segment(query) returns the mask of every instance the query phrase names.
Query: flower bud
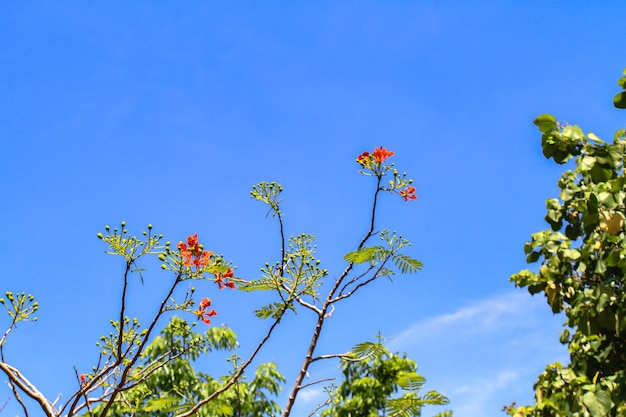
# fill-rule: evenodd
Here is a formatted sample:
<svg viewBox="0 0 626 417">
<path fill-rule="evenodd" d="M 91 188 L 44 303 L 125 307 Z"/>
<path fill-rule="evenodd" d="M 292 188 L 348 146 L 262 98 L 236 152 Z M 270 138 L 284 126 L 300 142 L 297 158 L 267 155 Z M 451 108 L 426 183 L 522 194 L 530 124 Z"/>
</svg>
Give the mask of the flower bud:
<svg viewBox="0 0 626 417">
<path fill-rule="evenodd" d="M 99 239 L 103 239 L 103 237 L 102 233 L 98 233 L 97 236 Z"/>
</svg>

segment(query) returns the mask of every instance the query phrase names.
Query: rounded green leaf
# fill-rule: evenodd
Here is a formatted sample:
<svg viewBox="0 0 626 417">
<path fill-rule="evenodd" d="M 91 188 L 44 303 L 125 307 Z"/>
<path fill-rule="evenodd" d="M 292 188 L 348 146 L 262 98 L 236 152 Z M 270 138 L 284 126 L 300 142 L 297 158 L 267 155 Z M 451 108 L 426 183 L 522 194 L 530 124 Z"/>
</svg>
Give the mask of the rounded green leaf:
<svg viewBox="0 0 626 417">
<path fill-rule="evenodd" d="M 538 127 L 541 132 L 545 133 L 549 132 L 554 129 L 557 125 L 557 121 L 555 117 L 549 114 L 542 114 L 535 119 L 533 123 Z"/>
</svg>

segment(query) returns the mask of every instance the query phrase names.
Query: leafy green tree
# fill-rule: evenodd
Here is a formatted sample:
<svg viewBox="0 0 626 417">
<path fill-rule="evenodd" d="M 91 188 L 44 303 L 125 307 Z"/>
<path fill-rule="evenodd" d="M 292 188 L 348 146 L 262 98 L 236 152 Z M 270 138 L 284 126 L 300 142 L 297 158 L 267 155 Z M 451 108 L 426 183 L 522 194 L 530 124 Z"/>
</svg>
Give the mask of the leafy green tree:
<svg viewBox="0 0 626 417">
<path fill-rule="evenodd" d="M 238 345 L 234 332 L 226 327 L 210 327 L 203 333 L 194 332 L 186 321 L 175 316 L 163 330 L 146 348 L 136 372 L 144 377 L 118 398 L 109 410 L 115 416 L 164 417 L 172 416 L 188 409 L 197 402 L 223 387 L 229 378 L 216 379 L 205 373 L 195 371 L 193 364 L 195 360 L 216 350 L 233 351 Z M 253 379 L 248 382 L 242 377 L 221 395 L 198 411 L 197 416 L 239 416 L 244 417 L 274 416 L 281 410 L 271 398 L 279 393 L 285 378 L 278 372 L 274 363 L 267 363 L 259 366 Z M 99 405 L 88 415 L 99 415 L 105 405 Z M 173 359 L 163 365 L 162 359 L 166 354 Z M 235 354 L 230 360 L 236 368 L 237 358 Z"/>
<path fill-rule="evenodd" d="M 626 175 L 624 171 L 626 146 L 626 131 L 622 128 L 615 133 L 612 143 L 608 143 L 574 125 L 561 125 L 552 115 L 541 115 L 534 122 L 542 133 L 542 147 L 544 156 L 561 165 L 574 158 L 575 168 L 566 171 L 558 182 L 560 197 L 548 199 L 546 221 L 551 228 L 534 234 L 524 248 L 529 263 L 539 263 L 538 273 L 525 270 L 512 276 L 511 280 L 518 286 L 527 288 L 531 294 L 543 293 L 554 314 L 564 312 L 568 320 L 559 340 L 568 346 L 571 362 L 567 367 L 557 362 L 548 366 L 535 385 L 535 405 L 531 407 L 505 407 L 505 411 L 514 416 L 626 416 L 626 235 L 624 226 L 626 217 Z M 626 78 L 622 78 L 619 86 L 626 87 Z"/>
<path fill-rule="evenodd" d="M 380 343 L 364 343 L 355 347 L 349 356 L 342 359 L 341 364 L 343 380 L 337 391 L 331 393 L 330 407 L 322 413 L 322 417 L 337 417 L 420 416 L 422 408 L 426 405 L 444 405 L 448 403 L 448 399 L 434 390 L 420 396 L 420 391 L 426 381 L 424 377 L 416 372 L 418 367 L 415 362 L 404 355 L 393 354 Z M 438 417 L 451 416 L 452 412 L 438 413 Z M 402 395 L 396 395 L 400 391 Z"/>
</svg>

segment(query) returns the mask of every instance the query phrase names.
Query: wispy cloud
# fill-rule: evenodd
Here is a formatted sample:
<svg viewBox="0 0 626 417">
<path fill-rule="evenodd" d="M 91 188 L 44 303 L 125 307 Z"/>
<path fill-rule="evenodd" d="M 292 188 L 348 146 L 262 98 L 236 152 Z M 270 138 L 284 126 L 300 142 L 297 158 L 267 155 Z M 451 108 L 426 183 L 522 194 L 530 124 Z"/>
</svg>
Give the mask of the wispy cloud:
<svg viewBox="0 0 626 417">
<path fill-rule="evenodd" d="M 436 389 L 451 398 L 450 408 L 459 416 L 491 415 L 497 414 L 503 405 L 515 401 L 522 403 L 532 401 L 532 387 L 537 376 L 548 364 L 556 360 L 567 361 L 566 349 L 558 341 L 558 333 L 565 318 L 553 316 L 542 297 L 531 297 L 527 292 L 518 290 L 475 302 L 452 310 L 448 313 L 419 320 L 390 339 L 389 346 L 392 351 L 407 352 L 410 357 L 416 360 L 428 382 L 428 389 Z"/>
<path fill-rule="evenodd" d="M 404 350 L 421 341 L 426 337 L 430 340 L 441 336 L 449 337 L 453 335 L 455 339 L 476 337 L 482 333 L 493 333 L 499 330 L 514 327 L 528 328 L 534 326 L 540 320 L 539 316 L 550 318 L 543 301 L 538 297 L 532 297 L 521 291 L 516 291 L 476 302 L 468 306 L 461 307 L 450 313 L 424 319 L 412 325 L 404 331 L 393 337 L 390 341 L 390 348 L 398 350 Z"/>
</svg>

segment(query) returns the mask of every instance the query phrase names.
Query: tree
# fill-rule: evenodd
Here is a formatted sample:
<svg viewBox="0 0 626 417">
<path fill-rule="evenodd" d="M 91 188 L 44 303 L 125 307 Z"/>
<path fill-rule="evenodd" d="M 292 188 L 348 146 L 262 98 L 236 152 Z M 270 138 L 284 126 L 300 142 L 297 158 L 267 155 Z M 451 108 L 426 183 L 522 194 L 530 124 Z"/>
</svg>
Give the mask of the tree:
<svg viewBox="0 0 626 417">
<path fill-rule="evenodd" d="M 228 378 L 217 380 L 208 374 L 196 371 L 193 365 L 194 361 L 217 350 L 226 351 L 234 351 L 238 346 L 235 333 L 227 327 L 210 327 L 203 333 L 193 331 L 187 321 L 175 316 L 161 332 L 146 348 L 137 369 L 139 374 L 149 369 L 149 375 L 131 388 L 111 407 L 111 412 L 117 416 L 156 417 L 169 417 L 187 410 L 193 404 L 214 392 L 225 384 Z M 280 391 L 286 379 L 277 371 L 275 363 L 265 363 L 258 367 L 252 380 L 248 382 L 242 377 L 228 390 L 200 410 L 197 416 L 234 416 L 243 417 L 276 416 L 280 411 L 280 407 L 269 397 L 276 396 Z M 158 366 L 159 360 L 163 355 L 170 355 L 174 359 L 162 366 Z M 229 360 L 236 372 L 238 364 L 238 356 L 234 353 Z M 100 405 L 91 413 L 97 416 L 104 406 Z"/>
<path fill-rule="evenodd" d="M 313 363 L 331 359 L 354 359 L 352 352 L 319 354 L 316 350 L 325 322 L 332 317 L 337 305 L 355 297 L 367 285 L 398 272 L 402 274 L 415 273 L 421 269 L 422 263 L 404 253 L 410 243 L 401 236 L 387 230 L 376 231 L 376 216 L 381 193 L 397 194 L 406 202 L 417 200 L 416 190 L 406 173 L 400 174 L 388 160 L 395 154 L 380 146 L 371 152 L 364 152 L 356 158 L 360 173 L 375 180 L 369 218 L 365 226 L 365 232 L 354 250 L 344 256 L 345 267 L 324 286 L 324 280 L 330 273 L 315 256 L 314 235 L 300 234 L 287 239 L 283 222 L 281 186 L 274 182 L 262 182 L 253 187 L 251 197 L 268 205 L 271 214 L 277 219 L 280 245 L 275 263 L 265 263 L 259 278 L 248 280 L 236 277 L 234 264 L 204 247 L 197 233 L 174 245 L 153 232 L 151 224 L 140 237 L 130 234 L 123 221 L 118 228 L 107 227 L 98 236 L 107 246 L 107 253 L 124 260 L 119 316 L 111 322 L 113 330 L 99 340 L 99 358 L 89 373 L 75 372 L 77 390 L 62 404 L 50 401 L 20 371 L 7 362 L 4 350 L 9 333 L 21 322 L 33 320 L 38 304 L 31 295 L 7 293 L 7 300 L 1 299 L 12 319 L 0 342 L 0 370 L 8 377 L 8 383 L 27 416 L 29 405 L 25 399 L 35 402 L 46 417 L 72 416 L 86 413 L 91 416 L 175 414 L 179 417 L 202 415 L 272 415 L 279 410 L 266 394 L 276 394 L 282 378 L 271 364 L 260 365 L 251 383 L 244 382 L 245 373 L 275 331 L 285 315 L 303 309 L 314 317 L 309 342 L 281 415 L 289 417 L 299 391 L 328 380 L 327 377 L 304 385 L 303 381 Z M 221 378 L 213 379 L 208 373 L 195 372 L 191 362 L 199 355 L 208 353 L 214 348 L 233 349 L 235 336 L 223 329 L 201 334 L 191 331 L 194 325 L 180 318 L 173 319 L 160 336 L 155 336 L 162 321 L 174 312 L 187 313 L 208 325 L 217 312 L 211 308 L 211 300 L 206 296 L 197 301 L 193 282 L 212 281 L 221 290 L 228 288 L 249 291 L 269 291 L 275 300 L 255 310 L 256 317 L 269 321 L 266 332 L 244 360 L 235 355 L 231 360 L 234 371 Z M 163 271 L 170 275 L 168 288 L 158 302 L 153 316 L 146 327 L 130 315 L 129 293 L 134 287 L 129 285 L 132 279 L 144 282 L 144 257 L 158 257 Z M 321 289 L 329 290 L 323 296 Z"/>
<path fill-rule="evenodd" d="M 343 381 L 332 397 L 330 407 L 322 413 L 322 417 L 375 417 L 379 416 L 400 417 L 420 416 L 422 408 L 427 405 L 446 405 L 449 399 L 435 391 L 431 391 L 422 396 L 418 394 L 426 381 L 424 377 L 416 372 L 418 367 L 415 362 L 404 355 L 393 354 L 380 343 L 364 343 L 357 346 L 352 350 L 352 356 L 343 358 L 341 362 Z M 451 412 L 438 413 L 438 417 L 451 416 Z M 399 391 L 403 391 L 402 395 L 393 397 Z"/>
<path fill-rule="evenodd" d="M 531 294 L 543 293 L 554 314 L 564 311 L 567 320 L 560 341 L 568 346 L 571 363 L 567 366 L 557 363 L 549 365 L 535 384 L 535 405 L 531 407 L 505 407 L 505 411 L 514 416 L 626 416 L 626 232 L 624 227 L 626 216 L 626 175 L 625 171 L 626 131 L 622 128 L 615 133 L 612 143 L 607 143 L 592 133 L 585 134 L 579 126 L 560 124 L 552 115 L 541 115 L 534 122 L 542 133 L 542 149 L 545 157 L 562 165 L 574 158 L 575 168 L 565 172 L 557 184 L 561 191 L 558 199 L 548 199 L 546 221 L 551 228 L 534 234 L 524 247 L 527 263 L 540 263 L 537 273 L 525 270 L 510 277 L 516 286 L 527 287 Z M 621 87 L 626 87 L 626 76 L 618 82 Z M 616 106 L 621 96 L 621 92 L 615 99 Z"/>
</svg>

